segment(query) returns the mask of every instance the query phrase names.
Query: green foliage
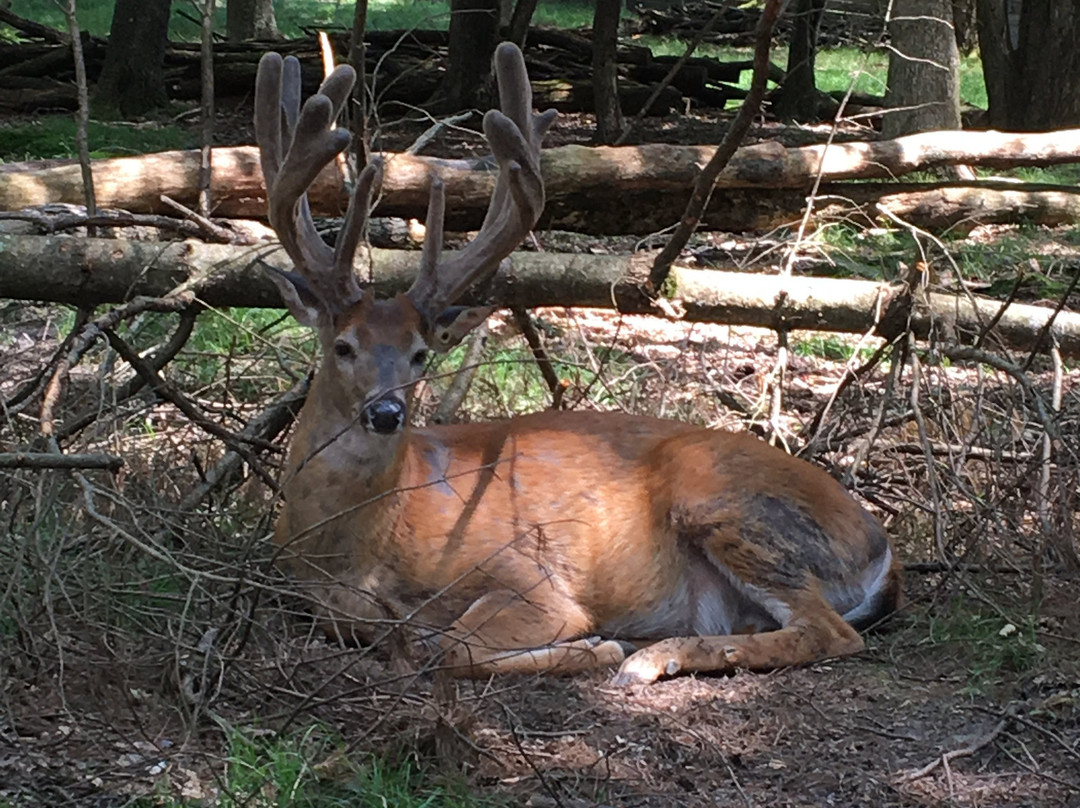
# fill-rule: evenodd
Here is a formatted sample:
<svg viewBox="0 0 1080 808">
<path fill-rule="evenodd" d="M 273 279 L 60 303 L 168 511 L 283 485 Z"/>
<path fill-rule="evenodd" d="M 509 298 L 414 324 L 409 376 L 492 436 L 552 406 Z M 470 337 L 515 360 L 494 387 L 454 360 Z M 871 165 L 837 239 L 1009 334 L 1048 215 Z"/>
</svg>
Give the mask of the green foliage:
<svg viewBox="0 0 1080 808">
<path fill-rule="evenodd" d="M 383 808 L 477 808 L 491 803 L 469 794 L 461 786 L 440 784 L 429 777 L 410 759 L 396 764 L 375 758 L 354 762 L 340 739 L 313 726 L 302 734 L 287 736 L 266 735 L 255 736 L 236 731 L 231 738 L 226 777 L 219 799 L 214 804 L 220 808 Z M 135 803 L 142 808 L 176 808 L 200 805 L 204 803 L 160 796 L 143 798 Z"/>
<path fill-rule="evenodd" d="M 818 51 L 816 58 L 816 86 L 823 92 L 844 92 L 851 88 L 858 93 L 882 96 L 886 91 L 889 55 L 885 50 L 866 51 L 853 47 L 841 47 Z M 987 101 L 981 63 L 976 55 L 960 60 L 960 93 L 962 104 L 985 108 Z M 635 43 L 649 46 L 654 55 L 680 56 L 685 52 L 686 42 L 670 36 L 645 35 L 637 39 Z M 694 55 L 726 61 L 752 60 L 752 49 L 710 44 L 706 43 L 699 46 Z M 773 63 L 786 69 L 787 48 L 775 47 L 771 55 Z M 751 71 L 745 70 L 736 86 L 745 90 L 750 87 Z"/>
<path fill-rule="evenodd" d="M 1004 173 L 1008 176 L 1025 182 L 1075 186 L 1080 183 L 1080 164 L 1068 164 L 1045 167 L 1024 167 L 1013 169 L 1007 172 L 988 170 L 979 172 L 983 176 L 1000 176 Z"/>
<path fill-rule="evenodd" d="M 834 277 L 851 277 L 875 280 L 895 280 L 898 276 L 901 262 L 910 263 L 912 256 L 919 254 L 909 231 L 884 228 L 863 228 L 844 222 L 835 222 L 821 227 L 813 236 L 820 248 L 828 257 L 833 269 L 830 275 Z"/>
<path fill-rule="evenodd" d="M 97 158 L 123 156 L 178 149 L 189 149 L 198 145 L 195 133 L 174 125 L 151 123 L 133 125 L 91 121 L 88 132 L 91 156 Z M 76 154 L 75 132 L 76 128 L 74 118 L 69 116 L 44 116 L 35 120 L 0 127 L 0 162 L 70 157 Z"/>
<path fill-rule="evenodd" d="M 465 409 L 477 417 L 507 416 L 535 412 L 550 406 L 552 395 L 530 351 L 522 344 L 496 348 L 482 359 L 465 403 Z M 566 399 L 573 401 L 584 393 L 589 401 L 609 407 L 629 398 L 643 375 L 633 358 L 619 351 L 613 350 L 598 357 L 603 366 L 599 377 L 589 364 L 552 360 L 553 369 L 559 379 L 569 383 Z M 437 388 L 445 388 L 465 357 L 465 346 L 457 346 L 429 375 Z"/>
<path fill-rule="evenodd" d="M 279 345 L 284 352 L 297 354 L 304 365 L 312 363 L 318 344 L 313 332 L 300 326 L 288 315 L 278 309 L 235 308 L 207 312 L 201 315 L 184 350 L 170 366 L 171 371 L 188 386 L 200 388 L 224 381 L 231 396 L 241 401 L 260 401 L 269 393 L 286 389 L 292 382 L 287 374 L 278 367 L 265 367 L 266 345 Z M 165 322 L 161 319 L 156 319 L 157 333 L 140 334 L 140 343 L 164 340 Z"/>
<path fill-rule="evenodd" d="M 983 109 L 988 108 L 988 103 L 984 77 L 980 57 L 974 54 L 961 57 L 959 77 L 961 103 Z"/>
<path fill-rule="evenodd" d="M 794 339 L 793 344 L 793 350 L 796 355 L 807 357 L 812 356 L 835 361 L 848 361 L 855 353 L 855 345 L 849 341 L 835 335 L 815 334 L 809 337 Z M 866 359 L 872 354 L 873 350 L 863 349 L 860 354 L 866 353 Z"/>
<path fill-rule="evenodd" d="M 970 676 L 964 691 L 972 694 L 981 693 L 1001 680 L 1003 673 L 1020 674 L 1032 669 L 1047 651 L 1037 642 L 1035 620 L 1029 617 L 1010 621 L 977 600 L 965 597 L 954 597 L 946 607 L 929 613 L 928 633 L 921 645 L 946 646 L 956 651 L 958 663 L 962 665 Z"/>
</svg>

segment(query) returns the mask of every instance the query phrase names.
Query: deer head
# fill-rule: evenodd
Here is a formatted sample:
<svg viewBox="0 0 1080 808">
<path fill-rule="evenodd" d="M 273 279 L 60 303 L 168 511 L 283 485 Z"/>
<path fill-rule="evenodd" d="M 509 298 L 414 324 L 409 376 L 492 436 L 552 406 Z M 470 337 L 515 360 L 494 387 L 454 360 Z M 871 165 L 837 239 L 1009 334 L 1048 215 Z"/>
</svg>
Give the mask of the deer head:
<svg viewBox="0 0 1080 808">
<path fill-rule="evenodd" d="M 433 174 L 426 222 L 427 230 L 416 279 L 408 291 L 385 301 L 363 291 L 353 270 L 354 255 L 362 239 L 371 205 L 381 183 L 382 162 L 374 159 L 359 175 L 335 247 L 328 246 L 317 233 L 305 193 L 320 171 L 349 145 L 349 133 L 333 125 L 355 82 L 355 70 L 340 65 L 325 80 L 317 93 L 300 106 L 300 67 L 297 59 L 268 52 L 260 62 L 256 81 L 255 129 L 268 196 L 269 219 L 295 271 L 270 270 L 293 317 L 317 331 L 325 355 L 320 371 L 337 400 L 330 405 L 346 416 L 358 416 L 365 431 L 392 435 L 405 427 L 410 390 L 425 368 L 428 349 L 448 350 L 490 312 L 453 305 L 470 286 L 490 278 L 534 226 L 544 206 L 544 189 L 539 167 L 540 142 L 556 116 L 553 110 L 537 115 L 531 111 L 531 91 L 521 51 L 511 43 L 502 43 L 494 54 L 501 109 L 488 111 L 482 127 L 500 169 L 481 230 L 463 250 L 443 258 L 442 250 L 445 198 L 442 180 Z"/>
</svg>

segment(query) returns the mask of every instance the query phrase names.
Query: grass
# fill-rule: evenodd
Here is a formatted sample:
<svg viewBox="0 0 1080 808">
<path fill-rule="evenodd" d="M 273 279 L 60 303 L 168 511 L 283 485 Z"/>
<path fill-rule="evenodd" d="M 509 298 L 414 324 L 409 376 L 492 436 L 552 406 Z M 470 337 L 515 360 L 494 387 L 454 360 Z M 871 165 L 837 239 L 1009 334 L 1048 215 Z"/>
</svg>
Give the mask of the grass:
<svg viewBox="0 0 1080 808">
<path fill-rule="evenodd" d="M 795 339 L 793 343 L 793 350 L 796 355 L 806 357 L 816 357 L 834 361 L 848 361 L 855 355 L 856 345 L 850 338 L 846 339 L 834 335 L 816 334 L 808 337 Z M 875 349 L 869 348 L 864 348 L 859 351 L 860 358 L 864 360 L 873 355 Z"/>
<path fill-rule="evenodd" d="M 212 385 L 224 384 L 231 400 L 256 402 L 264 400 L 266 395 L 284 391 L 294 381 L 277 365 L 269 366 L 267 356 L 287 354 L 306 366 L 311 363 L 317 347 L 315 332 L 300 326 L 284 312 L 278 309 L 234 308 L 204 312 L 199 318 L 183 352 L 170 364 L 170 373 L 186 387 L 203 390 Z M 147 319 L 136 334 L 121 333 L 139 350 L 145 353 L 166 340 L 175 324 L 176 317 Z"/>
<path fill-rule="evenodd" d="M 474 417 L 505 417 L 540 411 L 550 406 L 552 395 L 530 351 L 521 343 L 510 343 L 489 351 L 482 359 L 463 408 Z M 606 408 L 626 401 L 644 373 L 633 359 L 618 351 L 612 351 L 604 362 L 599 376 L 588 363 L 553 360 L 553 368 L 558 378 L 568 383 L 567 400 L 571 402 L 584 393 L 588 400 Z M 461 365 L 466 348 L 458 345 L 428 374 L 440 391 L 448 385 L 455 370 Z"/>
<path fill-rule="evenodd" d="M 942 608 L 930 613 L 928 631 L 922 644 L 932 646 L 951 646 L 957 650 L 957 662 L 963 666 L 969 677 L 963 688 L 964 692 L 972 695 L 980 694 L 1000 683 L 1006 674 L 1022 674 L 1037 666 L 1046 651 L 1037 641 L 1035 620 L 1028 618 L 1011 621 L 974 598 L 956 596 Z"/>
<path fill-rule="evenodd" d="M 494 803 L 471 795 L 459 784 L 446 785 L 429 776 L 412 760 L 393 763 L 375 758 L 353 761 L 340 739 L 316 726 L 303 733 L 283 737 L 270 734 L 258 736 L 235 732 L 231 740 L 225 779 L 219 788 L 220 796 L 212 803 L 220 808 L 369 808 L 476 808 Z M 157 796 L 140 798 L 134 804 L 140 808 L 192 808 L 208 803 L 204 801 L 172 798 L 167 780 Z"/>
<path fill-rule="evenodd" d="M 88 134 L 94 158 L 119 157 L 171 150 L 195 148 L 198 144 L 196 132 L 173 125 L 151 122 L 137 125 L 91 121 Z M 0 162 L 72 157 L 76 154 L 74 117 L 66 116 L 42 116 L 34 120 L 0 127 Z"/>
<path fill-rule="evenodd" d="M 855 93 L 883 96 L 887 87 L 888 53 L 883 50 L 864 51 L 854 47 L 841 47 L 818 51 L 816 59 L 816 81 L 818 89 L 827 92 L 845 92 L 851 87 Z M 967 56 L 960 61 L 960 92 L 962 104 L 983 108 L 988 104 L 981 64 L 978 56 Z M 654 55 L 667 55 L 682 56 L 687 43 L 672 36 L 641 36 L 635 43 L 650 47 Z M 752 49 L 708 44 L 703 44 L 695 51 L 695 55 L 726 61 L 752 60 Z M 786 47 L 774 47 L 771 57 L 775 64 L 786 69 L 788 53 Z M 744 90 L 750 87 L 751 71 L 743 71 L 736 86 Z"/>
</svg>

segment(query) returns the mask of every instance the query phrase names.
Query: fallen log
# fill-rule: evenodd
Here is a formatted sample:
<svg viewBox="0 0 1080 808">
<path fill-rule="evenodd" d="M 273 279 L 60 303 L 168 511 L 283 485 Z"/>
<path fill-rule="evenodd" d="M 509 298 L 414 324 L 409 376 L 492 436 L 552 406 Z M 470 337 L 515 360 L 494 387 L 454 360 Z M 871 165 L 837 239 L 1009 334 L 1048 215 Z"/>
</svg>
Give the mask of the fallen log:
<svg viewBox="0 0 1080 808">
<path fill-rule="evenodd" d="M 740 149 L 717 181 L 718 190 L 754 189 L 743 205 L 751 210 L 739 213 L 740 198 L 717 196 L 705 218 L 705 226 L 731 230 L 771 227 L 798 214 L 818 174 L 829 184 L 844 180 L 893 178 L 912 171 L 953 164 L 998 168 L 1053 165 L 1080 161 L 1080 128 L 1049 133 L 939 132 L 913 135 L 889 141 L 786 147 L 771 141 Z M 564 146 L 545 150 L 542 156 L 548 199 L 543 227 L 606 233 L 649 233 L 678 219 L 699 166 L 707 161 L 714 147 L 651 144 L 619 147 Z M 423 218 L 431 172 L 436 170 L 445 181 L 449 227 L 460 230 L 476 228 L 483 216 L 495 177 L 487 160 L 452 160 L 388 153 L 380 214 L 405 218 Z M 862 204 L 888 194 L 929 192 L 934 195 L 898 201 L 897 215 L 928 211 L 920 226 L 955 221 L 980 211 L 1031 209 L 1045 221 L 1076 221 L 1075 205 L 1069 189 L 1005 187 L 970 183 L 967 191 L 943 192 L 940 184 L 903 187 L 830 186 L 827 192 L 847 196 Z M 100 206 L 140 213 L 162 213 L 161 194 L 193 205 L 199 165 L 199 152 L 187 151 L 94 161 L 95 185 Z M 265 202 L 262 176 L 254 146 L 215 149 L 211 190 L 216 216 L 250 218 L 264 216 Z M 12 164 L 0 168 L 0 209 L 13 210 L 56 202 L 79 204 L 83 196 L 79 166 L 68 165 Z M 337 167 L 330 167 L 319 176 L 308 195 L 317 215 L 340 216 L 348 199 Z M 768 198 L 759 189 L 789 189 L 795 193 Z M 992 190 L 1001 195 L 980 196 Z"/>
<path fill-rule="evenodd" d="M 933 292 L 911 303 L 900 286 L 861 280 L 773 276 L 675 267 L 671 274 L 674 299 L 688 320 L 777 328 L 876 334 L 889 337 L 901 334 L 909 320 L 916 335 L 947 334 L 949 341 L 970 342 L 999 314 L 993 337 L 1011 347 L 1030 351 L 1043 335 L 1044 325 L 1054 317 L 1049 333 L 1068 357 L 1080 356 L 1080 314 L 1015 303 L 1001 313 L 1000 301 Z M 200 277 L 198 298 L 210 306 L 281 307 L 279 294 L 254 261 L 258 258 L 282 267 L 289 264 L 276 245 L 240 247 L 188 241 L 162 243 L 51 236 L 0 236 L 0 298 L 52 301 L 84 306 L 128 300 L 137 295 L 162 296 L 180 284 Z M 653 257 L 646 253 L 624 256 L 518 252 L 509 271 L 498 273 L 490 288 L 490 299 L 502 306 L 570 306 L 615 308 L 628 313 L 654 313 L 658 311 L 640 291 Z M 412 282 L 419 258 L 418 252 L 372 249 L 370 270 L 377 295 L 387 296 L 403 291 Z"/>
</svg>

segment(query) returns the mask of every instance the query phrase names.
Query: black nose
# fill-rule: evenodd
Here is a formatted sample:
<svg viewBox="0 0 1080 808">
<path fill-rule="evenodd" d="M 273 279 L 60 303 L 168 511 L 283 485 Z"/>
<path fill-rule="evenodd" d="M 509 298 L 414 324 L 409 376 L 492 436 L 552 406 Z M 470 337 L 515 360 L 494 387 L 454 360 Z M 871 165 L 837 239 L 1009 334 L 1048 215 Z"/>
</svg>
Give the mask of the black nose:
<svg viewBox="0 0 1080 808">
<path fill-rule="evenodd" d="M 391 434 L 398 431 L 404 426 L 406 418 L 406 408 L 404 402 L 392 397 L 384 397 L 376 400 L 366 406 L 361 415 L 361 424 L 365 429 L 381 434 Z"/>
</svg>

